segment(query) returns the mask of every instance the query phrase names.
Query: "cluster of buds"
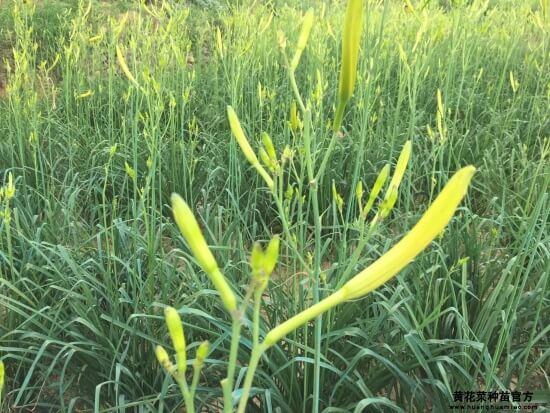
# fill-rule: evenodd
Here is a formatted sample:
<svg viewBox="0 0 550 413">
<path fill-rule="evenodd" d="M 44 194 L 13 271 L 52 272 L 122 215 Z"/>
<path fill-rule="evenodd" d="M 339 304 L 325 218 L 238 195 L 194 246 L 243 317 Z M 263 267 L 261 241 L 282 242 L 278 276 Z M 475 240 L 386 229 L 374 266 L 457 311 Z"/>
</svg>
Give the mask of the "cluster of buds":
<svg viewBox="0 0 550 413">
<path fill-rule="evenodd" d="M 290 114 L 289 125 L 291 130 L 294 132 L 298 131 L 298 130 L 302 129 L 303 125 L 299 117 L 297 110 L 297 106 L 296 101 L 291 102 Z"/>
<path fill-rule="evenodd" d="M 411 141 L 407 141 L 404 146 L 398 158 L 394 173 L 381 203 L 379 211 L 371 224 L 373 225 L 380 219 L 386 218 L 393 208 L 397 200 L 399 187 L 404 175 L 410 157 L 412 146 Z M 363 188 L 362 183 L 360 180 L 355 188 L 355 193 L 359 209 L 359 216 L 360 222 L 364 222 L 366 218 L 383 188 L 389 176 L 390 169 L 390 165 L 386 164 L 379 173 L 371 190 L 366 205 L 362 204 Z"/>
<path fill-rule="evenodd" d="M 273 173 L 277 175 L 281 172 L 281 166 L 277 158 L 276 150 L 270 137 L 266 132 L 262 132 L 261 136 L 262 138 L 263 147 L 260 148 L 259 152 L 260 158 L 263 164 Z"/>
<path fill-rule="evenodd" d="M 0 218 L 2 218 L 4 223 L 7 225 L 11 222 L 11 211 L 9 205 L 10 201 L 14 198 L 16 191 L 15 186 L 13 180 L 13 176 L 11 172 L 8 175 L 8 180 L 6 185 L 0 187 L 0 201 L 4 200 L 5 205 L 3 211 L 0 210 Z"/>
<path fill-rule="evenodd" d="M 174 365 L 166 349 L 160 345 L 156 345 L 155 352 L 158 361 L 163 367 L 176 381 L 182 390 L 189 410 L 194 411 L 193 399 L 195 394 L 198 381 L 205 360 L 209 350 L 209 345 L 208 341 L 203 341 L 198 347 L 193 365 L 193 381 L 190 389 L 187 383 L 185 374 L 187 369 L 187 350 L 182 321 L 176 309 L 168 306 L 165 310 L 165 320 L 174 349 L 176 358 L 176 365 Z"/>
<path fill-rule="evenodd" d="M 250 262 L 252 275 L 252 279 L 256 288 L 262 291 L 266 288 L 270 277 L 277 263 L 279 252 L 279 237 L 275 236 L 270 241 L 265 251 L 263 251 L 259 243 L 255 243 L 251 253 Z"/>
</svg>

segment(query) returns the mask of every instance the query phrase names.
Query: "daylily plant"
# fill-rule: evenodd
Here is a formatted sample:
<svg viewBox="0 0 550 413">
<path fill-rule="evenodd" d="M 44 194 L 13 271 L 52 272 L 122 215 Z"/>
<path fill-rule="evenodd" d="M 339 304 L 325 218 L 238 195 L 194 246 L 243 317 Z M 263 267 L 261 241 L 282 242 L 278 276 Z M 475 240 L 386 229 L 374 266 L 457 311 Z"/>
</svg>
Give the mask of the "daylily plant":
<svg viewBox="0 0 550 413">
<path fill-rule="evenodd" d="M 240 302 L 219 267 L 188 204 L 178 194 L 172 194 L 171 201 L 175 221 L 197 262 L 211 280 L 232 319 L 232 338 L 227 376 L 221 381 L 224 397 L 224 412 L 231 412 L 233 408 L 232 394 L 243 315 L 252 299 L 253 306 L 252 350 L 237 409 L 238 413 L 245 411 L 258 364 L 263 354 L 290 333 L 334 307 L 347 301 L 359 299 L 392 279 L 440 234 L 451 219 L 464 196 L 475 171 L 474 166 L 466 166 L 455 173 L 415 226 L 388 251 L 365 269 L 348 280 L 345 276 L 333 293 L 321 299 L 317 289 L 313 305 L 276 326 L 260 339 L 260 308 L 263 294 L 278 259 L 279 237 L 274 237 L 265 250 L 256 244 L 252 250 L 250 261 L 252 278 L 244 299 Z M 313 142 L 311 113 L 299 94 L 294 74 L 313 26 L 314 16 L 312 9 L 306 13 L 293 59 L 289 62 L 286 56 L 286 39 L 280 34 L 280 43 L 296 98 L 291 109 L 291 127 L 296 134 L 300 131 L 296 106 L 301 110 L 303 122 L 303 159 L 308 173 L 310 196 L 315 217 L 315 260 L 311 265 L 300 256 L 301 262 L 318 284 L 320 272 L 321 221 L 317 196 L 318 185 L 323 179 L 326 166 L 336 144 L 346 106 L 351 98 L 355 84 L 363 19 L 363 0 L 349 0 L 343 29 L 342 54 L 338 95 L 333 125 L 333 134 L 323 157 L 312 156 Z M 277 204 L 284 230 L 285 242 L 294 244 L 278 192 L 282 183 L 280 169 L 283 164 L 278 161 L 276 149 L 267 133 L 262 134 L 263 147 L 259 150 L 259 155 L 267 170 L 261 164 L 245 134 L 234 109 L 228 105 L 227 113 L 232 134 L 247 160 L 262 178 Z M 175 379 L 181 390 L 188 412 L 194 412 L 193 400 L 199 373 L 208 350 L 208 343 L 202 343 L 197 352 L 192 385 L 188 386 L 185 380 L 186 348 L 182 325 L 176 310 L 168 306 L 164 315 L 176 354 L 177 366 L 173 365 L 167 352 L 161 346 L 156 349 L 157 359 Z M 411 155 L 412 142 L 408 141 L 404 145 L 378 212 L 369 225 L 372 230 L 391 211 L 398 197 L 398 190 Z M 379 173 L 366 204 L 362 204 L 362 184 L 355 189 L 359 205 L 359 221 L 363 224 L 381 192 L 389 175 L 390 168 L 387 164 Z M 316 322 L 316 368 L 319 369 L 320 329 Z M 315 412 L 319 406 L 318 382 L 312 403 Z M 354 256 L 361 253 L 365 241 L 354 252 Z M 340 197 L 333 186 L 334 198 Z M 322 159 L 320 165 L 315 164 L 315 159 Z"/>
</svg>

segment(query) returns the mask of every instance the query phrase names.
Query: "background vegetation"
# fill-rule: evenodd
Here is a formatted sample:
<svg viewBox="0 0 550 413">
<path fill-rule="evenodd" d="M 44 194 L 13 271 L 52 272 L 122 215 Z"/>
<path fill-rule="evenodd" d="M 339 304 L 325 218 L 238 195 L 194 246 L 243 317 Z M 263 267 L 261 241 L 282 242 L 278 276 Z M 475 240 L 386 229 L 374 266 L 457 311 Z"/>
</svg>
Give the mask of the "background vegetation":
<svg viewBox="0 0 550 413">
<path fill-rule="evenodd" d="M 257 174 L 248 165 L 230 135 L 225 107 L 232 104 L 253 143 L 266 130 L 280 150 L 287 145 L 299 152 L 301 143 L 288 124 L 293 95 L 282 62 L 276 31 L 283 30 L 291 48 L 298 37 L 301 15 L 313 4 L 316 22 L 296 75 L 303 95 L 313 103 L 316 133 L 328 135 L 336 91 L 343 8 L 342 1 L 241 1 L 231 7 L 222 1 L 144 5 L 127 2 L 49 2 L 3 2 L 0 6 L 0 137 L 0 181 L 13 174 L 17 194 L 9 202 L 3 197 L 0 224 L 0 356 L 6 364 L 7 380 L 2 411 L 179 411 L 182 401 L 176 388 L 155 361 L 154 344 L 168 344 L 162 313 L 165 304 L 181 309 L 190 348 L 207 338 L 212 344 L 198 394 L 204 407 L 214 411 L 221 398 L 219 386 L 227 359 L 231 323 L 207 278 L 198 268 L 173 223 L 168 206 L 169 193 L 177 191 L 193 206 L 218 260 L 237 291 L 248 279 L 248 256 L 252 243 L 282 231 L 277 211 Z M 550 69 L 548 1 L 450 1 L 432 2 L 368 1 L 358 81 L 339 145 L 329 165 L 331 180 L 324 181 L 318 195 L 324 208 L 323 238 L 326 242 L 322 291 L 333 291 L 357 243 L 355 184 L 361 180 L 368 192 L 384 163 L 393 162 L 406 140 L 413 140 L 413 154 L 393 213 L 386 218 L 353 269 L 362 269 L 386 250 L 410 228 L 454 171 L 469 163 L 479 168 L 466 200 L 442 237 L 392 282 L 364 299 L 334 310 L 324 320 L 321 400 L 324 411 L 446 411 L 454 391 L 484 389 L 545 389 L 549 388 L 550 270 Z M 259 367 L 251 410 L 308 412 L 312 383 L 312 328 L 305 328 L 269 351 Z M 282 259 L 266 293 L 264 321 L 268 329 L 311 303 L 311 282 L 303 273 L 298 256 L 308 258 L 313 237 L 309 201 L 303 198 L 304 183 L 287 176 L 292 189 L 286 201 L 299 251 L 283 241 Z M 116 61 L 117 44 L 141 88 L 132 88 Z M 344 202 L 341 211 L 332 195 L 332 179 Z M 302 165 L 295 162 L 296 176 L 304 176 Z M 250 344 L 245 327 L 242 348 Z"/>
</svg>

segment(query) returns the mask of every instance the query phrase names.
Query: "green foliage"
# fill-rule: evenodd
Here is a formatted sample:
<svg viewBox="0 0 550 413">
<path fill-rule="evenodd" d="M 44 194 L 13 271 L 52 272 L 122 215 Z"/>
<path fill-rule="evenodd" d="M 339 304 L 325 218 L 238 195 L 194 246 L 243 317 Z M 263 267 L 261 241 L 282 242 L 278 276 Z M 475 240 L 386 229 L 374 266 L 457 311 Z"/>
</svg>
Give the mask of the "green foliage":
<svg viewBox="0 0 550 413">
<path fill-rule="evenodd" d="M 196 406 L 215 410 L 223 397 L 218 384 L 225 375 L 231 343 L 231 320 L 208 279 L 181 239 L 167 206 L 171 192 L 178 192 L 191 206 L 220 266 L 235 292 L 249 281 L 249 255 L 254 244 L 282 231 L 284 225 L 267 191 L 253 189 L 266 186 L 232 140 L 225 114 L 227 104 L 237 109 L 241 125 L 255 152 L 262 146 L 262 132 L 267 132 L 288 172 L 280 176 L 295 244 L 282 237 L 278 264 L 265 295 L 263 321 L 267 330 L 312 304 L 312 281 L 302 274 L 315 240 L 312 204 L 305 196 L 308 176 L 298 156 L 302 143 L 288 120 L 294 96 L 278 48 L 277 29 L 284 31 L 289 49 L 295 47 L 306 6 L 299 2 L 240 2 L 234 7 L 204 8 L 173 2 L 162 7 L 125 2 L 80 4 L 49 1 L 34 10 L 19 1 L 0 4 L 3 33 L 0 53 L 10 66 L 0 97 L 0 180 L 4 186 L 11 171 L 16 191 L 9 203 L 10 220 L 0 219 L 0 357 L 6 366 L 1 412 L 29 409 L 52 411 L 178 411 L 183 403 L 176 384 L 159 367 L 153 350 L 158 343 L 173 353 L 162 315 L 166 304 L 178 309 L 184 324 L 188 354 L 194 355 L 204 339 L 211 341 L 196 393 Z M 541 2 L 489 2 L 487 8 L 467 6 L 444 8 L 433 2 L 413 2 L 414 12 L 393 1 L 370 1 L 366 10 L 355 91 L 342 122 L 343 128 L 318 191 L 322 217 L 321 296 L 329 294 L 391 247 L 414 224 L 456 169 L 470 163 L 479 169 L 469 196 L 443 236 L 391 283 L 358 302 L 335 308 L 323 317 L 320 386 L 321 408 L 327 412 L 353 409 L 423 411 L 426 405 L 444 412 L 453 391 L 472 387 L 547 389 L 550 302 L 549 289 L 550 180 L 548 19 Z M 314 378 L 314 325 L 298 330 L 267 353 L 258 366 L 250 411 L 309 411 Z M 315 22 L 295 75 L 301 94 L 313 105 L 312 128 L 322 137 L 330 130 L 337 91 L 344 4 L 306 2 L 314 7 Z M 364 244 L 361 254 L 353 254 L 368 232 L 358 222 L 357 183 L 363 181 L 365 206 L 370 189 L 389 160 L 394 166 L 402 146 L 411 139 L 414 149 L 394 207 Z M 251 312 L 246 314 L 238 359 L 245 365 L 249 357 Z M 142 90 L 136 94 L 117 61 L 117 45 Z M 368 217 L 375 215 L 385 194 L 383 189 Z M 334 201 L 332 184 L 342 200 L 341 211 Z M 237 382 L 246 372 L 237 368 Z"/>
</svg>

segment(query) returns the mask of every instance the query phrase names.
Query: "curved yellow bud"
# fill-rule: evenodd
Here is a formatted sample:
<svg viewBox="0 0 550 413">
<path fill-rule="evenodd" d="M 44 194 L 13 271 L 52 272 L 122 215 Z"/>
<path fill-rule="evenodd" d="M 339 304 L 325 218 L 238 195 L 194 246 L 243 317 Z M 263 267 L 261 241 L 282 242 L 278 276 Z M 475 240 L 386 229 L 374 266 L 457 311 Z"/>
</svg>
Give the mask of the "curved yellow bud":
<svg viewBox="0 0 550 413">
<path fill-rule="evenodd" d="M 456 172 L 423 216 L 408 234 L 391 249 L 376 261 L 349 281 L 340 289 L 318 303 L 296 315 L 271 330 L 266 336 L 262 344 L 263 350 L 275 344 L 289 333 L 333 307 L 347 300 L 360 298 L 389 280 L 394 276 L 423 250 L 444 228 L 452 217 L 458 205 L 466 193 L 468 186 L 475 171 L 474 166 L 467 166 Z"/>
<path fill-rule="evenodd" d="M 270 137 L 266 132 L 262 132 L 261 137 L 262 137 L 262 141 L 266 152 L 270 159 L 274 161 L 275 162 L 277 162 L 277 157 L 275 148 L 272 141 Z"/>
<path fill-rule="evenodd" d="M 342 59 L 339 82 L 339 98 L 342 103 L 347 102 L 352 95 L 356 79 L 357 66 L 360 44 L 363 22 L 363 0 L 349 0 L 346 11 L 342 43 Z"/>
<path fill-rule="evenodd" d="M 273 189 L 274 183 L 272 179 L 266 171 L 260 164 L 243 131 L 238 118 L 233 108 L 228 105 L 227 108 L 227 112 L 231 130 L 245 157 L 248 161 L 257 171 L 265 181 L 270 189 Z"/>
<path fill-rule="evenodd" d="M 245 157 L 252 165 L 258 164 L 258 160 L 246 137 L 242 128 L 239 120 L 234 110 L 231 106 L 227 106 L 227 112 L 231 130 Z"/>
<path fill-rule="evenodd" d="M 368 201 L 361 213 L 361 217 L 364 219 L 370 211 L 376 199 L 384 185 L 386 181 L 389 174 L 390 166 L 389 164 L 386 164 L 379 173 L 375 182 L 371 190 Z"/>
<path fill-rule="evenodd" d="M 137 81 L 130 71 L 123 55 L 121 50 L 119 46 L 117 44 L 116 48 L 116 52 L 117 60 L 122 70 L 125 75 L 135 86 L 139 86 L 138 82 Z"/>
<path fill-rule="evenodd" d="M 389 188 L 395 187 L 398 188 L 401 182 L 405 172 L 411 153 L 412 148 L 412 144 L 409 139 L 404 145 L 398 159 L 395 170 L 389 185 Z"/>
<path fill-rule="evenodd" d="M 346 299 L 354 299 L 359 298 L 382 285 L 394 276 L 428 246 L 431 241 L 443 230 L 452 217 L 458 205 L 466 193 L 468 186 L 475 171 L 474 166 L 467 166 L 456 172 L 426 212 L 413 228 L 392 248 L 380 258 L 345 284 L 342 288 L 345 293 Z"/>
<path fill-rule="evenodd" d="M 176 354 L 177 362 L 177 369 L 178 373 L 184 373 L 186 369 L 186 345 L 182 322 L 180 317 L 176 309 L 172 307 L 167 307 L 165 310 L 165 319 Z"/>
<path fill-rule="evenodd" d="M 290 69 L 293 71 L 297 68 L 303 51 L 306 45 L 313 25 L 314 13 L 311 7 L 305 14 L 304 21 L 300 35 L 297 43 L 296 50 L 290 65 Z"/>
<path fill-rule="evenodd" d="M 178 194 L 174 193 L 171 196 L 171 202 L 176 223 L 189 246 L 196 260 L 209 277 L 220 294 L 222 300 L 226 308 L 231 312 L 235 310 L 237 306 L 235 295 L 231 288 L 220 271 L 216 261 L 207 244 L 193 213 L 186 202 L 178 195 Z"/>
</svg>

